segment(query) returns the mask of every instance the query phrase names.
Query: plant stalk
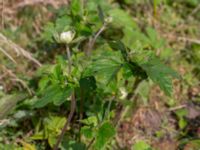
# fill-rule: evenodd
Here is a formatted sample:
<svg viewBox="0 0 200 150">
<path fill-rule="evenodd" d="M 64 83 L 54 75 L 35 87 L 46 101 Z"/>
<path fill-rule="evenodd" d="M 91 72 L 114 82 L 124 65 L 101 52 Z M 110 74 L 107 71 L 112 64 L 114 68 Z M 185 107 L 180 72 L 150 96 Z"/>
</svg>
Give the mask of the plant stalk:
<svg viewBox="0 0 200 150">
<path fill-rule="evenodd" d="M 90 54 L 90 52 L 92 49 L 98 37 L 105 29 L 107 24 L 105 22 L 95 35 L 93 39 L 89 42 L 88 50 L 88 54 Z"/>
<path fill-rule="evenodd" d="M 58 150 L 59 146 L 60 142 L 61 143 L 65 133 L 67 129 L 70 124 L 75 112 L 76 108 L 76 103 L 75 92 L 73 92 L 71 96 L 71 100 L 70 111 L 69 115 L 67 116 L 67 120 L 62 130 L 60 135 L 59 136 L 57 141 L 53 149 L 54 150 Z M 70 50 L 68 45 L 66 45 L 66 48 L 69 65 L 68 63 L 68 71 L 70 75 L 71 71 L 72 64 Z"/>
<path fill-rule="evenodd" d="M 68 66 L 68 72 L 70 75 L 71 71 L 72 63 L 71 59 L 71 55 L 70 50 L 68 45 L 66 45 L 66 49 L 68 62 L 69 63 Z"/>
<path fill-rule="evenodd" d="M 58 150 L 59 144 L 61 143 L 64 136 L 65 132 L 70 124 L 71 121 L 75 112 L 76 107 L 76 103 L 75 94 L 74 91 L 71 97 L 71 103 L 69 116 L 67 116 L 68 118 L 61 132 L 61 134 L 60 134 L 56 143 L 53 150 Z"/>
</svg>

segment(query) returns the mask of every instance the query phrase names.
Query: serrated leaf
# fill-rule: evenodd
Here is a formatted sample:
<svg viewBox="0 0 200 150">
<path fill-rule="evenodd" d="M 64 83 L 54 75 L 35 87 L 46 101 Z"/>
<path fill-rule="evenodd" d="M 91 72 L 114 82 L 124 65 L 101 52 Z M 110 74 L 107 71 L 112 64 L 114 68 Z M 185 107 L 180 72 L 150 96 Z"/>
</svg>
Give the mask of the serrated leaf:
<svg viewBox="0 0 200 150">
<path fill-rule="evenodd" d="M 124 68 L 131 70 L 132 74 L 132 75 L 140 77 L 145 79 L 146 78 L 146 74 L 142 68 L 138 65 L 139 64 L 135 62 L 137 61 L 131 61 L 128 54 L 127 49 L 124 44 L 120 41 L 114 41 L 109 43 L 111 48 L 115 50 L 119 50 L 121 53 L 125 62 L 123 66 Z"/>
<path fill-rule="evenodd" d="M 122 62 L 119 53 L 118 54 L 114 52 L 109 52 L 111 53 L 105 53 L 103 54 L 99 57 L 93 60 L 93 61 L 87 68 L 84 74 L 87 76 L 94 75 L 97 79 L 97 81 L 99 81 L 105 84 L 107 84 L 116 77 L 116 76 L 118 72 L 121 68 L 123 63 Z"/>
<path fill-rule="evenodd" d="M 116 131 L 115 130 L 115 129 L 111 123 L 109 122 L 105 122 L 98 130 L 96 137 L 95 145 L 94 145 L 97 150 L 100 150 L 104 148 L 107 142 L 109 142 L 110 139 L 114 136 Z"/>
<path fill-rule="evenodd" d="M 162 47 L 162 45 L 163 47 L 165 43 L 164 39 L 163 39 L 159 37 L 158 36 L 158 35 L 155 29 L 148 27 L 146 30 L 147 34 L 149 38 L 148 40 L 149 44 L 150 45 L 154 48 L 157 49 Z"/>
<path fill-rule="evenodd" d="M 145 70 L 147 74 L 153 81 L 153 82 L 157 83 L 160 87 L 165 93 L 166 95 L 171 96 L 172 90 L 172 79 L 175 78 L 179 78 L 179 75 L 174 71 L 165 65 L 155 56 L 151 55 L 150 57 L 146 59 L 144 63 L 139 62 L 141 63 L 139 65 Z"/>
<path fill-rule="evenodd" d="M 126 48 L 124 44 L 120 41 L 113 41 L 109 43 L 110 47 L 114 50 L 120 50 L 123 57 L 123 59 L 127 61 L 128 56 Z"/>
<path fill-rule="evenodd" d="M 138 43 L 142 43 L 142 47 L 148 47 L 149 45 L 149 40 L 147 36 L 142 32 L 140 30 L 136 30 L 133 28 L 129 26 L 127 26 L 123 28 L 123 31 L 124 35 L 122 40 L 125 45 L 129 48 L 131 49 L 135 49 L 136 48 L 136 44 Z"/>
</svg>

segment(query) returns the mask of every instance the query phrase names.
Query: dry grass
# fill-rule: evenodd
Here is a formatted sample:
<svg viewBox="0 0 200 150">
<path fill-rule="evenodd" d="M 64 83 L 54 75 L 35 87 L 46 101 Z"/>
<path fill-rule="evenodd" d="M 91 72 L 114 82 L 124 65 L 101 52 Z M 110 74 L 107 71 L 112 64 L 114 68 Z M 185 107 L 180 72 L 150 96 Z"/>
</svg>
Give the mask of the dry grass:
<svg viewBox="0 0 200 150">
<path fill-rule="evenodd" d="M 31 61 L 39 66 L 41 66 L 41 63 L 33 57 L 31 53 L 25 50 L 18 45 L 13 42 L 6 37 L 2 34 L 0 32 L 0 51 L 4 53 L 2 54 L 5 54 L 9 59 L 15 63 L 17 63 L 13 56 L 12 55 L 18 56 L 16 57 L 22 56 L 27 59 Z"/>
<path fill-rule="evenodd" d="M 4 28 L 5 22 L 10 21 L 18 22 L 20 21 L 16 19 L 17 13 L 22 9 L 29 6 L 43 6 L 44 8 L 48 6 L 51 6 L 55 8 L 59 8 L 61 5 L 66 4 L 66 5 L 70 2 L 67 0 L 0 0 L 0 12 L 1 28 Z"/>
<path fill-rule="evenodd" d="M 36 68 L 41 66 L 41 63 L 37 59 L 33 57 L 32 53 L 29 51 L 24 49 L 24 41 L 20 42 L 21 46 L 17 44 L 0 32 L 0 85 L 3 86 L 4 91 L 9 92 L 13 87 L 17 87 L 19 89 L 26 89 L 31 95 L 31 92 L 27 85 L 26 81 L 21 77 L 26 76 L 30 76 L 35 69 Z M 22 17 L 18 17 L 18 13 L 22 10 L 27 7 L 37 8 L 41 8 L 42 12 L 35 18 L 32 24 L 34 33 L 39 34 L 41 31 L 41 23 L 50 18 L 51 16 L 47 10 L 47 6 L 51 6 L 55 8 L 59 8 L 62 4 L 68 4 L 68 0 L 0 0 L 0 31 L 1 31 L 9 25 L 9 28 L 15 28 L 23 25 L 26 21 L 26 19 Z"/>
</svg>

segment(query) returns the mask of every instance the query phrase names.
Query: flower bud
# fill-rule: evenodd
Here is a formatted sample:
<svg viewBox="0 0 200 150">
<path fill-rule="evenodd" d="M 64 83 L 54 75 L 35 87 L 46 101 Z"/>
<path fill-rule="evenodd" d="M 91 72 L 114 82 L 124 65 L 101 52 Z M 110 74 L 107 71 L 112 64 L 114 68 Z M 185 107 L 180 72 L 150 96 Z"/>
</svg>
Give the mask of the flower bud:
<svg viewBox="0 0 200 150">
<path fill-rule="evenodd" d="M 113 20 L 113 19 L 110 15 L 110 17 L 105 18 L 105 22 L 107 23 L 111 23 Z"/>
<path fill-rule="evenodd" d="M 120 99 L 125 99 L 126 98 L 128 94 L 125 88 L 120 88 L 120 92 L 121 94 Z"/>
<path fill-rule="evenodd" d="M 63 43 L 69 44 L 71 41 L 72 43 L 72 41 L 75 36 L 75 32 L 73 31 L 69 31 L 65 32 L 62 32 L 60 35 L 60 42 Z"/>
</svg>

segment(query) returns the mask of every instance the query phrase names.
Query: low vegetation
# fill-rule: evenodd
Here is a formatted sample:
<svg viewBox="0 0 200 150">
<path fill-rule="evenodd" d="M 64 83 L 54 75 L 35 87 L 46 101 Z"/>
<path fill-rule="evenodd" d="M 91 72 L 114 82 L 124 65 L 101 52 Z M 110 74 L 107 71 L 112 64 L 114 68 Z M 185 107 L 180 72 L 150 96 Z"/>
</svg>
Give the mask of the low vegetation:
<svg viewBox="0 0 200 150">
<path fill-rule="evenodd" d="M 200 64 L 200 0 L 82 0 L 60 1 L 13 1 L 2 1 L 1 15 L 0 47 L 0 149 L 9 150 L 59 150 L 162 150 L 200 150 L 200 145 Z"/>
</svg>

